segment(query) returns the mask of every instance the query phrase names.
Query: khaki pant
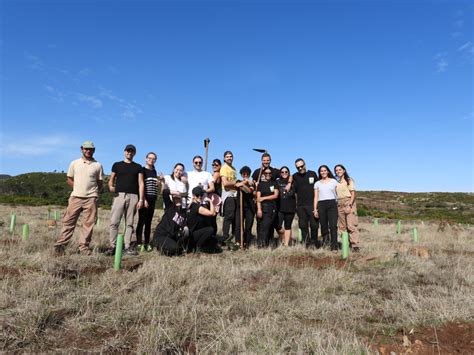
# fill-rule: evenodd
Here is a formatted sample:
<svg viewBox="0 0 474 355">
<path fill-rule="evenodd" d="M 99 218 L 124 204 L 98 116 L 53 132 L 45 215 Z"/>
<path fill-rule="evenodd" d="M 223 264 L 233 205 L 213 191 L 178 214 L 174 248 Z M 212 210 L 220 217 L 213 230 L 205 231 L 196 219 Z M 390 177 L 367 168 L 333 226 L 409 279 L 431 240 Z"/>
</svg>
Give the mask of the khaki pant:
<svg viewBox="0 0 474 355">
<path fill-rule="evenodd" d="M 350 198 L 344 198 L 338 200 L 338 226 L 339 232 L 348 232 L 351 246 L 355 247 L 359 246 L 360 238 L 359 240 L 358 222 L 357 209 L 355 201 L 349 213 L 346 213 L 345 208 L 350 205 Z"/>
<path fill-rule="evenodd" d="M 83 213 L 83 227 L 79 239 L 79 248 L 81 251 L 88 250 L 92 236 L 93 229 L 97 216 L 97 197 L 82 198 L 73 196 L 71 196 L 63 220 L 63 224 L 61 232 L 54 246 L 63 246 L 68 244 L 73 235 L 77 221 L 81 213 Z"/>
<path fill-rule="evenodd" d="M 131 238 L 134 230 L 133 225 L 134 221 L 134 217 L 136 213 L 136 207 L 139 199 L 137 194 L 127 193 L 123 193 L 121 192 L 114 198 L 111 210 L 110 237 L 110 243 L 111 247 L 115 247 L 120 222 L 122 215 L 125 217 L 126 231 L 125 229 L 124 241 L 125 249 L 129 248 L 131 242 Z"/>
</svg>

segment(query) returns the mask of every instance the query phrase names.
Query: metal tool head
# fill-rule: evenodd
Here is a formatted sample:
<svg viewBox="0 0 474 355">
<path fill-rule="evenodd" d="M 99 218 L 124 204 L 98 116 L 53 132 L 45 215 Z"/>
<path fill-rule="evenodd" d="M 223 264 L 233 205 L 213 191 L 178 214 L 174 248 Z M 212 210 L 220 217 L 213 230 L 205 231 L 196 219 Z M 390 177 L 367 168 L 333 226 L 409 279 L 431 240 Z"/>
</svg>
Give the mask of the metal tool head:
<svg viewBox="0 0 474 355">
<path fill-rule="evenodd" d="M 207 138 L 205 139 L 204 140 L 204 146 L 206 149 L 209 144 L 210 142 L 210 140 L 211 139 Z"/>
<path fill-rule="evenodd" d="M 266 149 L 261 149 L 253 148 L 254 151 L 261 153 L 268 153 Z"/>
</svg>

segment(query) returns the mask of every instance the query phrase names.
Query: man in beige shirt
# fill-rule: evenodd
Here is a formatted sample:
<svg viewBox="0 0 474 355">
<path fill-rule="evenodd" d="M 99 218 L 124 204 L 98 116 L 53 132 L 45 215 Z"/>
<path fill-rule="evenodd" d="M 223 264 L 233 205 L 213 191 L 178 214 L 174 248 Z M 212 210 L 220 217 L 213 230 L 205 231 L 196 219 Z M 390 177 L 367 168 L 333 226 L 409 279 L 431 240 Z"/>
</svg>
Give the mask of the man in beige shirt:
<svg viewBox="0 0 474 355">
<path fill-rule="evenodd" d="M 82 157 L 71 162 L 67 175 L 67 182 L 73 189 L 70 196 L 67 209 L 63 219 L 63 226 L 60 234 L 54 246 L 56 253 L 61 254 L 72 237 L 80 214 L 83 212 L 83 228 L 82 233 L 79 238 L 79 249 L 81 254 L 90 255 L 92 252 L 90 245 L 93 229 L 97 216 L 97 203 L 99 192 L 102 186 L 103 180 L 103 166 L 93 158 L 95 147 L 91 141 L 85 141 L 81 147 Z"/>
</svg>

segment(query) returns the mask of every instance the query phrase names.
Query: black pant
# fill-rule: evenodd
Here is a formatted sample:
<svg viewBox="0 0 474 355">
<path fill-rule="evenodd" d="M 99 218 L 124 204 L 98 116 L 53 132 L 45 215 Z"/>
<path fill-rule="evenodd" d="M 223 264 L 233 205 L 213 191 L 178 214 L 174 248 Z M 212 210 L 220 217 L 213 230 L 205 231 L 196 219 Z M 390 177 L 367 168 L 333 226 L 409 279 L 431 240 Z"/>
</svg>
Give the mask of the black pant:
<svg viewBox="0 0 474 355">
<path fill-rule="evenodd" d="M 171 256 L 180 254 L 183 252 L 183 248 L 182 244 L 177 241 L 176 240 L 169 237 L 156 237 L 155 235 L 154 242 L 158 250 L 159 250 L 165 255 Z"/>
<path fill-rule="evenodd" d="M 196 230 L 192 232 L 192 238 L 194 246 L 201 249 L 205 248 L 209 248 L 216 247 L 217 243 L 217 238 L 216 240 L 215 235 L 211 226 L 206 227 L 202 228 Z"/>
<path fill-rule="evenodd" d="M 338 250 L 337 237 L 337 229 L 338 211 L 337 204 L 336 200 L 322 200 L 324 201 L 319 201 L 317 206 L 321 228 L 321 232 L 323 241 L 323 245 L 329 244 L 329 234 L 330 236 L 330 242 L 331 250 Z"/>
<path fill-rule="evenodd" d="M 316 246 L 317 244 L 318 229 L 319 225 L 319 220 L 314 217 L 313 208 L 312 206 L 298 206 L 297 209 L 298 221 L 299 227 L 301 230 L 303 242 L 308 246 L 312 244 Z M 310 233 L 311 237 L 309 239 L 309 231 L 308 224 L 311 229 Z"/>
<path fill-rule="evenodd" d="M 223 217 L 224 217 L 222 229 L 224 239 L 229 238 L 229 233 L 232 225 L 232 232 L 235 236 L 235 220 L 237 213 L 237 197 L 226 197 L 223 210 Z"/>
<path fill-rule="evenodd" d="M 149 245 L 150 239 L 151 229 L 151 225 L 154 213 L 155 208 L 156 198 L 150 198 L 149 196 L 145 196 L 148 203 L 148 208 L 141 208 L 139 211 L 139 216 L 138 223 L 136 229 L 136 234 L 137 244 L 142 244 L 142 232 L 144 226 L 144 243 Z"/>
<path fill-rule="evenodd" d="M 270 243 L 270 239 L 273 239 L 273 233 L 275 225 L 275 221 L 276 213 L 275 207 L 273 204 L 267 205 L 269 204 L 262 204 L 262 218 L 257 220 L 257 247 L 267 247 Z"/>
<path fill-rule="evenodd" d="M 244 245 L 250 245 L 252 236 L 251 232 L 253 226 L 255 213 L 253 208 L 249 206 L 244 205 L 243 209 L 243 213 L 244 237 Z M 237 210 L 235 224 L 236 228 L 235 229 L 236 233 L 235 234 L 235 242 L 240 244 L 241 240 L 240 231 L 240 205 L 241 204 L 237 203 Z"/>
</svg>

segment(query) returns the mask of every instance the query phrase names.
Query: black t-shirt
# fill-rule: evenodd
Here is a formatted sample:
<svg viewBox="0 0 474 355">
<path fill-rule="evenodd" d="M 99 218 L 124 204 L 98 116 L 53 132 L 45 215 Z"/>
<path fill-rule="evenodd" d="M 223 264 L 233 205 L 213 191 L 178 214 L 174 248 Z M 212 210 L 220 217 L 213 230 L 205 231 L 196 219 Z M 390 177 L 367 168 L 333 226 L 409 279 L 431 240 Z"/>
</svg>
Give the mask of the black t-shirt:
<svg viewBox="0 0 474 355">
<path fill-rule="evenodd" d="M 142 173 L 142 166 L 134 162 L 128 163 L 121 161 L 113 164 L 112 168 L 112 172 L 116 173 L 115 188 L 115 192 L 121 192 L 128 193 L 139 194 L 139 188 L 138 179 L 139 173 Z"/>
<path fill-rule="evenodd" d="M 287 213 L 295 212 L 296 206 L 296 199 L 294 191 L 294 187 L 292 183 L 290 190 L 286 191 L 286 187 L 289 179 L 278 179 L 277 181 L 279 189 L 279 211 Z"/>
<path fill-rule="evenodd" d="M 269 167 L 270 170 L 271 168 L 272 174 L 272 180 L 276 181 L 280 176 L 280 170 L 272 167 Z M 261 168 L 259 168 L 255 170 L 252 175 L 252 179 L 257 183 Z M 263 173 L 263 171 L 260 177 L 261 182 L 262 181 L 265 181 L 265 177 Z"/>
<path fill-rule="evenodd" d="M 197 202 L 192 202 L 189 208 L 187 216 L 187 225 L 191 233 L 208 225 L 208 223 L 206 223 L 206 216 L 201 215 L 199 212 L 200 204 L 196 203 Z"/>
<path fill-rule="evenodd" d="M 252 209 L 254 212 L 255 206 L 254 200 L 254 196 L 253 192 L 247 193 L 241 190 L 241 189 L 237 189 L 237 201 L 238 207 L 240 204 L 240 195 L 242 192 L 242 196 L 243 208 L 246 209 Z M 237 182 L 241 182 L 243 180 L 237 180 Z"/>
<path fill-rule="evenodd" d="M 261 197 L 265 197 L 273 195 L 275 189 L 278 189 L 278 185 L 276 181 L 272 180 L 270 181 L 261 181 L 258 187 L 257 191 L 261 191 Z M 277 200 L 269 200 L 267 201 L 263 201 L 261 206 L 266 205 L 274 205 L 276 208 Z"/>
<path fill-rule="evenodd" d="M 303 174 L 297 173 L 293 174 L 293 184 L 297 198 L 297 206 L 313 206 L 314 198 L 314 185 L 318 179 L 316 172 L 309 170 Z"/>
<path fill-rule="evenodd" d="M 157 173 L 155 169 L 147 169 L 146 167 L 142 167 L 142 172 L 144 176 L 145 190 L 145 194 L 148 200 L 149 199 L 156 199 L 158 192 L 158 182 Z"/>
</svg>

